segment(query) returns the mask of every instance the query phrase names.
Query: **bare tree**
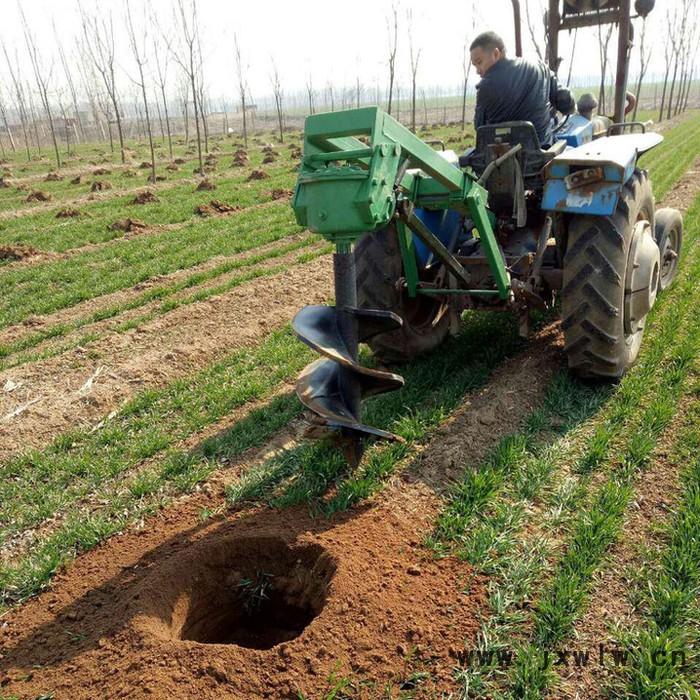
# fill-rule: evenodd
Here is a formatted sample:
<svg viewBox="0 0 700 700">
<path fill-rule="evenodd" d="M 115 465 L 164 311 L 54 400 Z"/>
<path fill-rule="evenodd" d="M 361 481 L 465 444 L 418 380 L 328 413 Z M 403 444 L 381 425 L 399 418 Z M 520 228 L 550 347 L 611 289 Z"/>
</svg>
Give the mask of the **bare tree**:
<svg viewBox="0 0 700 700">
<path fill-rule="evenodd" d="M 309 114 L 315 114 L 314 103 L 314 91 L 312 77 L 310 72 L 307 78 L 306 85 L 306 89 L 308 98 L 309 110 Z"/>
<path fill-rule="evenodd" d="M 658 121 L 662 122 L 666 97 L 669 75 L 675 52 L 673 40 L 676 16 L 675 9 L 673 19 L 669 9 L 667 9 L 666 16 L 668 31 L 671 40 L 664 42 L 664 48 L 665 70 L 661 100 Z"/>
<path fill-rule="evenodd" d="M 360 107 L 362 91 L 361 76 L 360 63 L 358 54 L 357 60 L 356 81 L 355 92 L 356 104 L 356 108 Z"/>
<path fill-rule="evenodd" d="M 684 39 L 679 49 L 682 54 L 681 63 L 681 79 L 674 111 L 674 115 L 681 111 L 687 90 L 686 88 L 698 48 L 697 36 L 698 28 L 698 8 L 696 3 L 694 3 L 692 9 L 687 7 L 687 3 L 684 1 L 684 23 L 688 26 L 684 34 Z"/>
<path fill-rule="evenodd" d="M 80 12 L 85 51 L 90 58 L 95 68 L 102 78 L 105 89 L 112 106 L 114 117 L 116 121 L 122 163 L 126 163 L 126 157 L 123 132 L 116 80 L 116 61 L 113 18 L 111 12 L 107 12 L 107 20 L 103 13 L 99 17 L 88 15 L 84 9 L 81 0 L 78 4 Z"/>
<path fill-rule="evenodd" d="M 189 82 L 184 76 L 180 83 L 178 93 L 182 107 L 184 139 L 186 145 L 189 144 Z"/>
<path fill-rule="evenodd" d="M 142 32 L 140 38 L 136 35 L 132 16 L 130 0 L 126 0 L 126 17 L 129 40 L 133 55 L 138 69 L 139 79 L 133 80 L 140 89 L 143 102 L 145 118 L 145 125 L 149 143 L 151 163 L 151 175 L 149 179 L 154 183 L 156 182 L 156 173 L 155 152 L 150 117 L 144 72 L 144 68 L 147 62 L 146 55 L 146 48 L 148 37 L 147 29 L 149 22 L 146 21 L 145 12 L 142 17 Z"/>
<path fill-rule="evenodd" d="M 467 95 L 468 81 L 471 68 L 471 62 L 468 48 L 469 44 L 469 40 L 466 36 L 463 48 L 463 61 L 462 65 L 463 73 L 462 96 L 461 125 L 461 129 L 464 130 L 466 123 L 466 109 Z"/>
<path fill-rule="evenodd" d="M 608 63 L 608 49 L 614 26 L 611 22 L 603 33 L 602 25 L 598 25 L 599 43 L 599 53 L 601 72 L 599 91 L 599 113 L 604 114 L 606 110 L 606 75 Z"/>
<path fill-rule="evenodd" d="M 679 13 L 678 6 L 674 7 L 674 14 L 673 23 L 669 25 L 669 39 L 671 43 L 673 54 L 673 72 L 670 87 L 666 118 L 670 119 L 676 81 L 683 48 L 686 30 L 687 0 L 682 0 L 682 8 Z"/>
<path fill-rule="evenodd" d="M 633 113 L 632 120 L 636 122 L 638 108 L 640 103 L 643 80 L 648 68 L 651 56 L 651 46 L 646 43 L 646 17 L 644 17 L 640 34 L 639 54 L 640 60 L 640 68 L 635 90 L 636 100 Z"/>
<path fill-rule="evenodd" d="M 272 61 L 272 69 L 271 78 L 277 114 L 280 138 L 280 142 L 283 143 L 283 93 L 282 86 L 277 66 L 273 58 Z"/>
<path fill-rule="evenodd" d="M 388 62 L 389 74 L 388 100 L 387 105 L 387 113 L 392 114 L 392 102 L 395 77 L 395 65 L 397 50 L 398 28 L 398 9 L 397 5 L 392 4 L 392 21 L 387 17 L 388 40 L 389 58 Z"/>
<path fill-rule="evenodd" d="M 531 40 L 538 57 L 541 61 L 545 61 L 545 58 L 548 54 L 547 47 L 546 32 L 543 32 L 544 37 L 542 40 L 543 46 L 540 48 L 540 39 L 537 34 L 535 27 L 543 28 L 544 24 L 541 20 L 543 13 L 539 0 L 525 0 L 526 20 Z M 538 17 L 537 19 L 538 25 L 532 20 L 530 12 L 530 4 L 534 1 L 537 6 L 537 11 Z M 558 66 L 551 66 L 552 70 L 556 70 Z"/>
<path fill-rule="evenodd" d="M 161 47 L 157 36 L 154 32 L 154 53 L 156 68 L 156 75 L 164 110 L 165 124 L 167 135 L 170 159 L 173 155 L 172 132 L 168 107 L 168 101 L 166 92 L 167 86 L 167 79 L 169 64 L 170 49 L 169 44 L 169 39 L 159 32 L 160 36 L 165 38 L 165 50 L 161 59 Z"/>
<path fill-rule="evenodd" d="M 571 52 L 569 64 L 569 68 L 566 82 L 566 86 L 569 86 L 571 84 L 572 70 L 573 69 L 575 53 L 577 37 L 578 32 L 578 28 L 574 28 L 574 33 Z"/>
<path fill-rule="evenodd" d="M 53 143 L 57 167 L 61 168 L 61 162 L 56 133 L 48 92 L 48 87 L 52 77 L 53 71 L 53 66 L 47 69 L 44 65 L 38 51 L 36 39 L 32 33 L 26 19 L 26 17 L 20 4 L 20 14 L 26 46 L 44 110 L 48 121 L 51 137 Z"/>
<path fill-rule="evenodd" d="M 1 86 L 0 87 L 0 117 L 2 117 L 3 122 L 6 134 L 7 134 L 10 145 L 13 152 L 16 151 L 16 146 L 13 135 L 8 122 L 5 104 Z"/>
<path fill-rule="evenodd" d="M 241 107 L 243 124 L 243 132 L 244 144 L 247 149 L 248 143 L 247 116 L 247 106 L 246 102 L 247 90 L 247 81 L 246 76 L 247 66 L 243 63 L 240 44 L 238 40 L 237 34 L 234 34 L 234 45 L 238 83 L 239 95 Z"/>
<path fill-rule="evenodd" d="M 13 63 L 10 58 L 5 43 L 0 41 L 14 88 L 15 94 L 16 105 L 24 138 L 28 162 L 31 158 L 28 130 L 28 116 L 21 83 L 18 72 L 13 69 L 13 65 L 18 66 L 18 63 Z"/>
<path fill-rule="evenodd" d="M 200 119 L 200 109 L 198 97 L 198 81 L 201 65 L 201 53 L 199 49 L 199 28 L 197 8 L 197 0 L 177 0 L 177 15 L 180 27 L 180 38 L 182 42 L 182 51 L 172 49 L 171 54 L 186 75 L 192 95 L 193 107 L 197 139 L 197 145 L 199 164 L 199 173 L 205 175 L 202 154 Z"/>
<path fill-rule="evenodd" d="M 329 99 L 330 107 L 330 111 L 335 111 L 334 90 L 333 84 L 329 78 L 326 85 L 326 91 L 328 95 Z"/>
<path fill-rule="evenodd" d="M 410 61 L 411 67 L 412 88 L 411 101 L 411 127 L 414 134 L 416 130 L 416 80 L 421 49 L 414 51 L 413 31 L 412 22 L 412 10 L 407 10 L 407 19 L 409 46 Z"/>
<path fill-rule="evenodd" d="M 59 55 L 71 97 L 77 125 L 81 140 L 85 140 L 84 129 L 78 104 L 77 94 L 71 71 L 70 71 L 62 42 L 59 37 L 55 23 L 53 23 L 54 34 L 58 48 Z"/>
</svg>

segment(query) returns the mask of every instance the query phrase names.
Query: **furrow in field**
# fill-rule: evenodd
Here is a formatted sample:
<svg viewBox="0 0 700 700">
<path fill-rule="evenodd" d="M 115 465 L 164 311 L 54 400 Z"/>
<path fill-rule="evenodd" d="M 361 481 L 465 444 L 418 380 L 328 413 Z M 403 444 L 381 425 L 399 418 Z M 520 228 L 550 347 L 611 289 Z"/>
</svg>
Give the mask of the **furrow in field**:
<svg viewBox="0 0 700 700">
<path fill-rule="evenodd" d="M 2 383 L 9 379 L 22 386 L 3 397 L 3 416 L 9 416 L 0 423 L 0 441 L 4 458 L 15 451 L 45 445 L 55 436 L 70 429 L 90 427 L 137 393 L 151 387 L 161 386 L 188 371 L 212 361 L 223 351 L 254 344 L 275 328 L 287 323 L 301 306 L 311 303 L 324 304 L 332 294 L 332 277 L 329 258 L 325 257 L 303 265 L 294 266 L 278 274 L 252 281 L 224 295 L 181 307 L 125 333 L 109 335 L 85 348 L 78 348 L 64 355 L 2 372 Z M 23 405 L 26 409 L 12 416 Z"/>
<path fill-rule="evenodd" d="M 217 256 L 204 263 L 139 283 L 134 287 L 96 297 L 44 316 L 35 316 L 24 323 L 10 326 L 0 331 L 0 347 L 5 358 L 10 358 L 20 351 L 40 346 L 48 341 L 68 335 L 74 331 L 95 325 L 104 319 L 119 319 L 129 312 L 138 309 L 148 310 L 156 302 L 190 289 L 200 289 L 215 282 L 228 272 L 263 262 L 267 255 L 272 259 L 278 258 L 280 251 L 314 244 L 317 239 L 306 232 L 289 236 L 232 256 Z M 6 359 L 3 364 L 15 364 L 14 359 Z"/>
</svg>

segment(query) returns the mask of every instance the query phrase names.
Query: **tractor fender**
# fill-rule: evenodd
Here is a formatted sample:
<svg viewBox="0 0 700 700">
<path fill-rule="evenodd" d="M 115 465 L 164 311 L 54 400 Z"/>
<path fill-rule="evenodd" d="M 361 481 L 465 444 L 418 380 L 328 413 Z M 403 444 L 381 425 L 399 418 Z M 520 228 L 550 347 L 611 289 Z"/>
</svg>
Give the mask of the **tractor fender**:
<svg viewBox="0 0 700 700">
<path fill-rule="evenodd" d="M 635 133 L 601 138 L 573 149 L 568 149 L 550 161 L 544 169 L 543 176 L 545 184 L 541 208 L 548 211 L 563 212 L 591 215 L 610 216 L 614 212 L 622 186 L 630 179 L 636 168 L 638 157 L 663 141 L 663 136 L 656 133 Z"/>
</svg>

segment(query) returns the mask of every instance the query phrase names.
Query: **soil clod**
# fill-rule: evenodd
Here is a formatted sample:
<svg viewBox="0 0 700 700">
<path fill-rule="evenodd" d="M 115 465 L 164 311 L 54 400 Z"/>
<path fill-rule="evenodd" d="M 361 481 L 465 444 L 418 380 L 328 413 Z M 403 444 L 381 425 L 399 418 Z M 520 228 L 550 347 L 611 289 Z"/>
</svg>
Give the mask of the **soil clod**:
<svg viewBox="0 0 700 700">
<path fill-rule="evenodd" d="M 150 190 L 144 190 L 139 192 L 138 192 L 130 204 L 135 205 L 141 205 L 159 201 L 155 194 Z"/>
<path fill-rule="evenodd" d="M 217 187 L 210 179 L 204 178 L 206 179 L 201 180 L 197 187 L 196 186 L 196 191 L 212 191 L 217 189 Z"/>
<path fill-rule="evenodd" d="M 257 180 L 268 179 L 270 176 L 262 170 L 257 169 L 252 171 L 247 179 L 249 181 L 253 181 Z"/>
<path fill-rule="evenodd" d="M 146 229 L 148 224 L 137 219 L 125 218 L 123 219 L 119 219 L 108 226 L 108 231 L 116 231 L 131 232 Z"/>
<path fill-rule="evenodd" d="M 29 203 L 32 202 L 46 202 L 52 200 L 52 194 L 48 193 L 42 191 L 34 190 L 28 196 L 25 201 Z"/>
<path fill-rule="evenodd" d="M 41 254 L 41 251 L 33 247 L 17 244 L 16 245 L 10 244 L 0 245 L 0 260 L 19 260 Z"/>
</svg>

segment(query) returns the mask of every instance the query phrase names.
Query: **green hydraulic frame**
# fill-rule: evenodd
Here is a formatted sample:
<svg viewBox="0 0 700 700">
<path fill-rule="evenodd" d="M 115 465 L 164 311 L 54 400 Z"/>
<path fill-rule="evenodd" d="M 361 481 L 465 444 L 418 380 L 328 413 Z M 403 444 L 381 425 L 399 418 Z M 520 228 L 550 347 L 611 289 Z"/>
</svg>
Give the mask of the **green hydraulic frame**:
<svg viewBox="0 0 700 700">
<path fill-rule="evenodd" d="M 308 116 L 305 123 L 304 151 L 292 205 L 299 223 L 335 244 L 338 252 L 348 252 L 355 241 L 368 232 L 384 228 L 396 214 L 398 220 L 399 239 L 409 295 L 450 293 L 509 298 L 510 280 L 503 255 L 494 234 L 490 212 L 486 208 L 487 194 L 473 175 L 452 165 L 419 138 L 378 107 L 357 109 Z M 414 208 L 455 210 L 473 221 L 494 279 L 495 289 L 469 289 L 467 274 L 457 260 L 412 212 Z M 444 263 L 461 285 L 458 289 L 420 289 L 412 234 L 416 235 Z"/>
</svg>

